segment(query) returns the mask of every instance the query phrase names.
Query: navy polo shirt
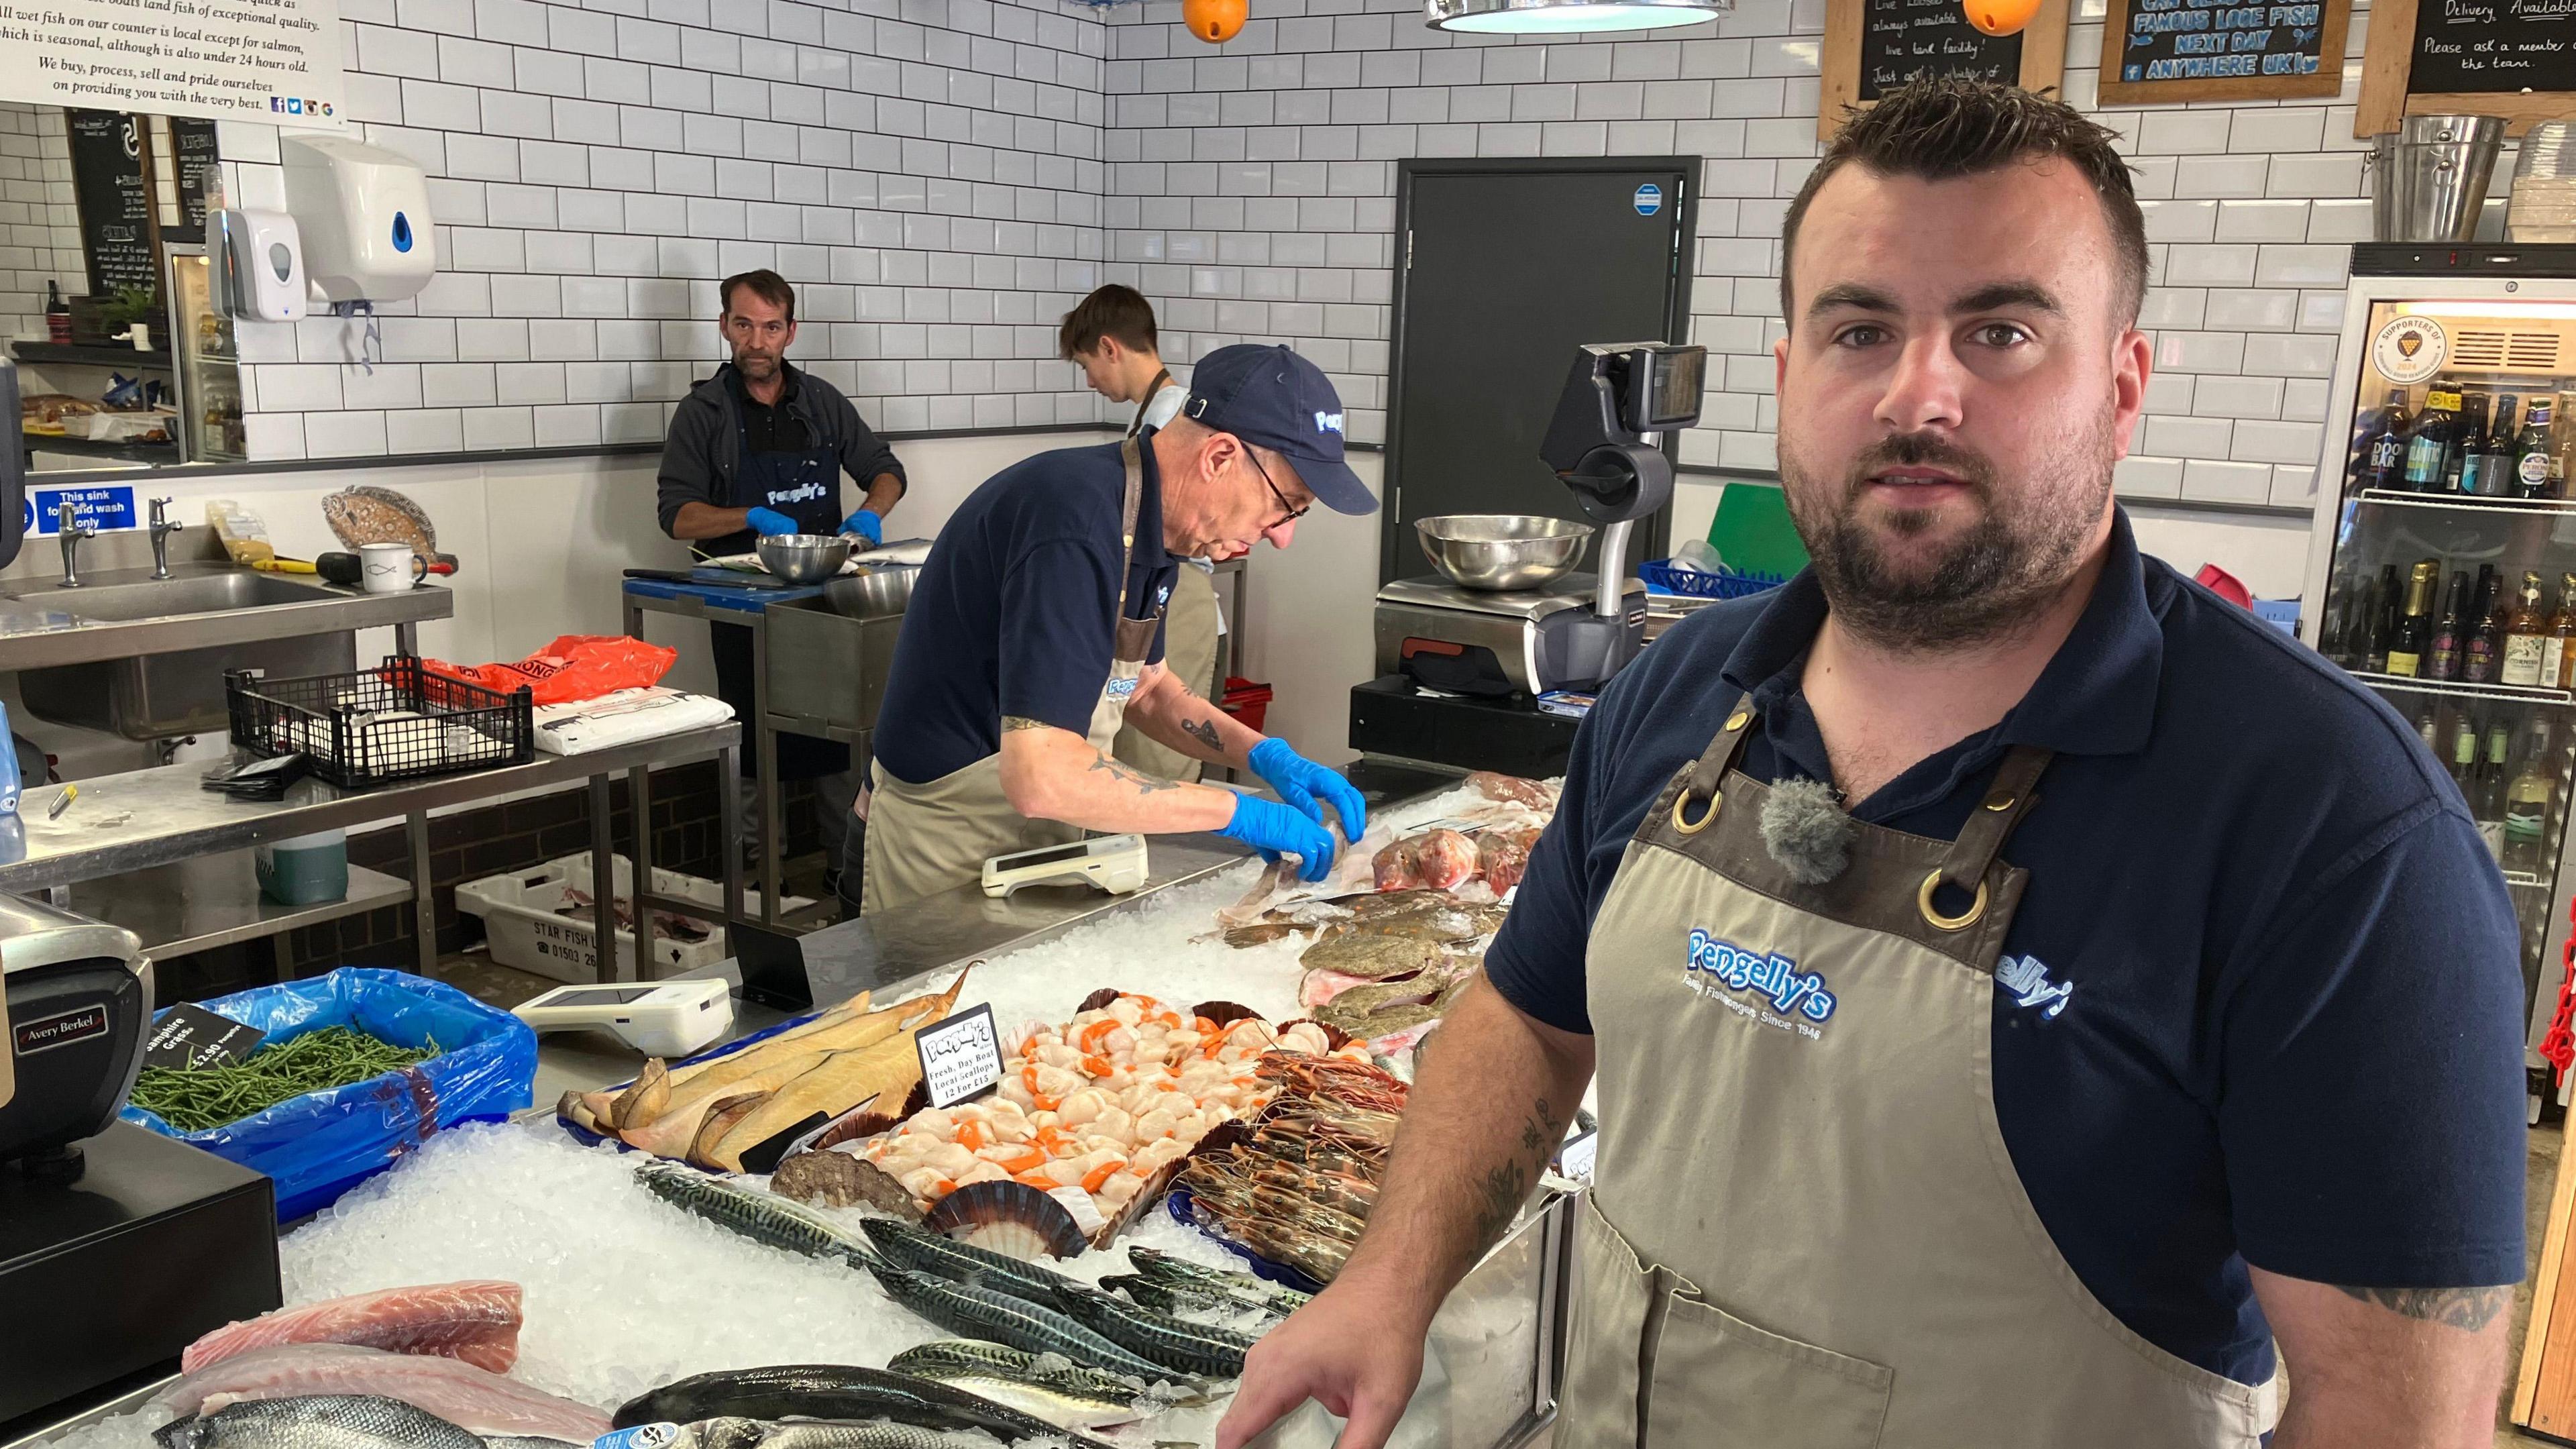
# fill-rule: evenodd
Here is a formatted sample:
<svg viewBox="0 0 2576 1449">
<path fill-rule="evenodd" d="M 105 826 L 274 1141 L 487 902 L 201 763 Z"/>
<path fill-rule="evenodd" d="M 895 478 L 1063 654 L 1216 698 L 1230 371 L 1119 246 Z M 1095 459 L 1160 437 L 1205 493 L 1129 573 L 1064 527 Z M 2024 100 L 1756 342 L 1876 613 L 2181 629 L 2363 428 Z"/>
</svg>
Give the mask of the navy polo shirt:
<svg viewBox="0 0 2576 1449">
<path fill-rule="evenodd" d="M 2012 744 L 2056 751 L 2003 855 L 2032 873 L 2007 939 L 1991 1016 L 1996 1110 L 2017 1174 L 2057 1248 L 2091 1292 L 2129 1328 L 2181 1359 L 2250 1384 L 2269 1376 L 2273 1350 L 2245 1267 L 2344 1286 L 2512 1285 L 2523 1277 L 2525 1140 L 2519 932 L 2501 877 L 2454 785 L 2399 714 L 2316 654 L 2138 550 L 2123 513 L 2094 599 L 2029 693 L 2000 723 L 1918 763 L 1852 810 L 1860 820 L 1942 840 L 1955 836 Z M 1706 746 L 1741 695 L 1761 712 L 1738 766 L 1754 779 L 1833 778 L 1824 744 L 1798 684 L 1827 603 L 1811 572 L 1768 594 L 1713 606 L 1674 626 L 1613 682 L 1577 733 L 1563 799 L 1485 964 L 1501 994 L 1540 1022 L 1586 1033 L 1585 940 L 1629 841 L 1658 791 Z"/>
<path fill-rule="evenodd" d="M 903 782 L 926 784 L 999 752 L 1002 717 L 1025 717 L 1086 735 L 1114 659 L 1124 470 L 1118 443 L 1040 453 L 1005 469 L 977 488 L 941 529 L 906 610 L 872 744 L 876 761 Z M 1151 446 L 1142 446 L 1143 487 L 1127 578 L 1126 616 L 1146 619 L 1168 599 L 1178 567 L 1164 547 L 1158 476 Z M 1150 658 L 1163 655 L 1159 630 Z"/>
</svg>

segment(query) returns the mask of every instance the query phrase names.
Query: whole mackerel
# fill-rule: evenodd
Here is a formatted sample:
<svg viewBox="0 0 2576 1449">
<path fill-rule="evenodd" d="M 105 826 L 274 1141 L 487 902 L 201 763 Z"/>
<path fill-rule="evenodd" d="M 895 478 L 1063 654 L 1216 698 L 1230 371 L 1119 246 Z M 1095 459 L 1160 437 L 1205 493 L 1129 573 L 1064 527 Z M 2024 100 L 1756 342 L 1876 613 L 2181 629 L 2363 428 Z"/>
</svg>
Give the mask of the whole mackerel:
<svg viewBox="0 0 2576 1449">
<path fill-rule="evenodd" d="M 179 1420 L 156 1431 L 154 1437 L 166 1449 L 482 1449 L 482 1440 L 465 1430 L 400 1400 L 370 1395 L 327 1395 L 240 1402 L 208 1415 Z"/>
<path fill-rule="evenodd" d="M 670 1449 L 985 1449 L 991 1442 L 977 1434 L 947 1431 L 883 1420 L 860 1422 L 804 1421 L 781 1423 L 738 1417 L 721 1417 L 683 1426 Z"/>
<path fill-rule="evenodd" d="M 1172 1376 L 1163 1365 L 1137 1355 L 1060 1311 L 997 1290 L 952 1282 L 927 1274 L 885 1265 L 872 1270 L 888 1294 L 921 1317 L 961 1335 L 1004 1343 L 1034 1353 L 1052 1353 L 1147 1384 Z"/>
<path fill-rule="evenodd" d="M 641 1186 L 666 1202 L 754 1241 L 803 1255 L 869 1267 L 877 1260 L 865 1241 L 834 1222 L 789 1199 L 742 1186 L 684 1167 L 656 1161 L 637 1167 L 634 1177 Z"/>
<path fill-rule="evenodd" d="M 867 1237 L 883 1255 L 897 1265 L 953 1282 L 999 1289 L 1043 1307 L 1056 1307 L 1062 1295 L 1082 1289 L 1079 1282 L 1038 1265 L 952 1239 L 939 1232 L 906 1224 L 893 1219 L 870 1217 L 861 1223 Z"/>
<path fill-rule="evenodd" d="M 858 1420 L 884 1417 L 927 1430 L 981 1429 L 1008 1442 L 1066 1436 L 1061 1427 L 943 1383 L 890 1371 L 839 1365 L 789 1365 L 707 1373 L 685 1378 L 630 1400 L 617 1410 L 612 1423 L 619 1429 L 660 1422 L 687 1424 L 734 1417 L 762 1421 L 786 1419 Z M 1074 1442 L 1088 1449 L 1108 1448 L 1076 1434 Z"/>
<path fill-rule="evenodd" d="M 1274 1319 L 1285 1316 L 1289 1309 L 1216 1287 L 1154 1278 L 1140 1274 L 1103 1276 L 1098 1285 L 1105 1290 L 1122 1291 L 1139 1304 L 1170 1314 L 1200 1311 L 1231 1313 L 1257 1312 Z"/>
<path fill-rule="evenodd" d="M 1069 1295 L 1063 1303 L 1066 1314 L 1133 1353 L 1178 1371 L 1214 1378 L 1237 1378 L 1242 1374 L 1245 1357 L 1255 1340 L 1227 1329 L 1191 1323 L 1095 1289 Z"/>
<path fill-rule="evenodd" d="M 1148 1247 L 1133 1246 L 1128 1249 L 1129 1260 L 1139 1273 L 1151 1278 L 1224 1290 L 1284 1313 L 1290 1313 L 1310 1302 L 1312 1295 L 1244 1273 L 1211 1267 Z"/>
<path fill-rule="evenodd" d="M 967 1377 L 985 1381 L 1003 1379 L 1097 1404 L 1129 1405 L 1141 1396 L 1131 1380 L 1084 1366 L 1056 1354 L 1034 1354 L 1002 1344 L 970 1339 L 949 1339 L 920 1345 L 897 1354 L 888 1364 L 892 1370 L 964 1385 Z M 1211 1402 L 1213 1396 L 1203 1390 L 1157 1385 L 1143 1392 L 1157 1405 L 1196 1406 Z"/>
</svg>

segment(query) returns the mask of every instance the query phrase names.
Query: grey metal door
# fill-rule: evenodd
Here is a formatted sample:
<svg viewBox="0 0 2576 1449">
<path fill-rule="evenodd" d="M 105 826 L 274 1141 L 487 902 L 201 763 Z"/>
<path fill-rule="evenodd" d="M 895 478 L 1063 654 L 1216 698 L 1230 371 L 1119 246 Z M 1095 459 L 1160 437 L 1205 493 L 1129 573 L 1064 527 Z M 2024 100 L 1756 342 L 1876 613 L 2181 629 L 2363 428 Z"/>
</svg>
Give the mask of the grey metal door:
<svg viewBox="0 0 2576 1449">
<path fill-rule="evenodd" d="M 1518 513 L 1579 518 L 1571 496 L 1538 457 L 1539 443 L 1578 344 L 1635 340 L 1687 341 L 1695 157 L 1401 162 L 1381 581 L 1431 573 L 1416 543 L 1414 520 L 1451 513 Z M 1639 526 L 1629 562 L 1664 554 L 1669 518 L 1662 513 Z"/>
</svg>

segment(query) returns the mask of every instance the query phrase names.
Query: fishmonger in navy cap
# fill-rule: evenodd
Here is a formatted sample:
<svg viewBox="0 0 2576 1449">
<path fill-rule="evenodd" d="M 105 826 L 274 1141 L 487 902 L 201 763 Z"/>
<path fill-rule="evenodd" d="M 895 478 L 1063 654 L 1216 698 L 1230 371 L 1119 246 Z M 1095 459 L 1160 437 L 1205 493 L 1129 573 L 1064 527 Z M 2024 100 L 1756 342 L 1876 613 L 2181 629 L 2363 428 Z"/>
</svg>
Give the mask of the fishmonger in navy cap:
<svg viewBox="0 0 2576 1449">
<path fill-rule="evenodd" d="M 1168 424 L 1120 443 L 1039 453 L 979 486 L 943 527 L 908 604 L 874 734 L 873 795 L 841 881 L 847 906 L 873 916 L 978 881 L 986 860 L 1100 834 L 1218 832 L 1270 856 L 1297 856 L 1309 880 L 1324 876 L 1343 840 L 1358 839 L 1367 824 L 1364 799 L 1342 776 L 1223 712 L 1163 665 L 1163 620 L 1182 558 L 1236 559 L 1262 540 L 1289 548 L 1299 518 L 1318 502 L 1346 515 L 1371 513 L 1377 502 L 1344 462 L 1344 407 L 1321 371 L 1282 345 L 1221 348 L 1197 362 L 1187 402 Z M 1123 725 L 1184 757 L 1260 777 L 1277 799 L 1151 776 L 1112 756 L 1111 743 Z"/>
</svg>

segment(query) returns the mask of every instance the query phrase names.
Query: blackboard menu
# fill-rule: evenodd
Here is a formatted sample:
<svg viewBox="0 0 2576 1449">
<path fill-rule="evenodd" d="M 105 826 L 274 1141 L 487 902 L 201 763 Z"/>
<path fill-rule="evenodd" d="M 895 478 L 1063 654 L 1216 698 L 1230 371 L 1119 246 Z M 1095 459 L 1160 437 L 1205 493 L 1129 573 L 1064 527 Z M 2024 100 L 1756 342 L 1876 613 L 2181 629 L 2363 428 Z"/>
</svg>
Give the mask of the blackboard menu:
<svg viewBox="0 0 2576 1449">
<path fill-rule="evenodd" d="M 2323 3 L 2263 4 L 2224 0 L 2131 0 L 2118 76 L 2125 83 L 2207 80 L 2236 81 L 2317 75 L 2323 66 L 2324 9 Z"/>
<path fill-rule="evenodd" d="M 2018 84 L 2021 72 L 2022 35 L 1988 36 L 1969 23 L 1959 0 L 1863 0 L 1858 98 L 1872 103 L 1905 82 L 1929 74 L 1964 74 L 2006 84 Z"/>
<path fill-rule="evenodd" d="M 66 111 L 73 179 L 91 296 L 110 297 L 129 287 L 158 292 L 158 268 L 154 250 L 150 194 L 143 168 L 141 119 L 116 112 L 74 110 Z"/>
<path fill-rule="evenodd" d="M 204 171 L 219 160 L 216 122 L 200 118 L 174 117 L 168 119 L 182 216 L 185 228 L 201 239 L 207 208 Z"/>
<path fill-rule="evenodd" d="M 2407 91 L 2421 94 L 2576 92 L 2576 0 L 2419 0 Z"/>
</svg>

